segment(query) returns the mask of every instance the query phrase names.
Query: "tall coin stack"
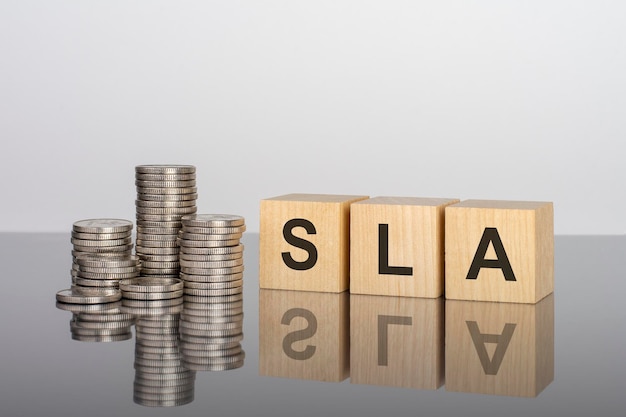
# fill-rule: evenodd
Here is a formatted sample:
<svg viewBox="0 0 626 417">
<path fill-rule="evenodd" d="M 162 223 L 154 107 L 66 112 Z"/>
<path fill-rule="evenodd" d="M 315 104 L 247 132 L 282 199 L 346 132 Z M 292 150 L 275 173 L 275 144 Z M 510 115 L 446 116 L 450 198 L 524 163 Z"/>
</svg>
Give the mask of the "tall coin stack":
<svg viewBox="0 0 626 417">
<path fill-rule="evenodd" d="M 139 276 L 139 264 L 137 258 L 132 257 L 132 231 L 133 225 L 131 221 L 120 219 L 88 219 L 75 222 L 73 226 L 71 241 L 73 245 L 72 283 L 80 286 L 101 287 L 116 287 L 119 279 Z"/>
<path fill-rule="evenodd" d="M 245 229 L 244 217 L 234 215 L 199 214 L 183 216 L 179 242 L 180 250 L 181 278 L 184 282 L 184 307 L 180 323 L 180 346 L 184 364 L 187 368 L 199 371 L 213 371 L 233 369 L 243 366 L 245 353 L 241 348 L 240 342 L 243 338 L 243 245 L 239 242 Z"/>
<path fill-rule="evenodd" d="M 181 217 L 185 215 L 196 213 L 197 188 L 196 183 L 196 167 L 191 165 L 140 165 L 135 167 L 135 182 L 137 191 L 136 210 L 137 229 L 136 252 L 142 262 L 142 276 L 155 276 L 178 277 L 180 269 L 178 254 L 177 235 L 182 226 Z"/>
</svg>

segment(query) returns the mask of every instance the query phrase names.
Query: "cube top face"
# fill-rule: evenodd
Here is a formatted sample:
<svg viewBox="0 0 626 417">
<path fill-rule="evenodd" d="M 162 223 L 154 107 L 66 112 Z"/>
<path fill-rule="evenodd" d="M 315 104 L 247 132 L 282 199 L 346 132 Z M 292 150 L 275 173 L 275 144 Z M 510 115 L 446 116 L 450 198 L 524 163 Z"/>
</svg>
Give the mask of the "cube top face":
<svg viewBox="0 0 626 417">
<path fill-rule="evenodd" d="M 348 203 L 366 198 L 367 196 L 346 195 L 324 194 L 314 194 L 294 193 L 265 199 L 262 201 L 277 201 L 300 202 L 336 203 Z"/>
<path fill-rule="evenodd" d="M 444 199 L 409 197 L 378 197 L 353 204 L 351 208 L 351 251 L 350 292 L 356 294 L 362 294 L 436 298 L 444 294 L 444 211 L 446 206 L 458 202 L 458 199 Z"/>
<path fill-rule="evenodd" d="M 553 291 L 554 257 L 553 206 L 551 202 L 529 202 L 470 200 L 446 207 L 445 280 L 445 298 L 466 300 L 535 303 Z"/>
<path fill-rule="evenodd" d="M 375 197 L 355 203 L 361 205 L 387 205 L 410 206 L 419 206 L 436 207 L 448 205 L 451 201 L 458 202 L 458 199 L 444 198 L 435 198 L 413 197 L 396 197 L 378 196 L 380 197 Z"/>
<path fill-rule="evenodd" d="M 301 194 L 292 194 L 261 201 L 260 232 L 260 288 L 328 292 L 341 292 L 349 289 L 349 240 L 350 206 L 353 202 L 365 199 L 368 196 L 361 196 Z"/>
</svg>

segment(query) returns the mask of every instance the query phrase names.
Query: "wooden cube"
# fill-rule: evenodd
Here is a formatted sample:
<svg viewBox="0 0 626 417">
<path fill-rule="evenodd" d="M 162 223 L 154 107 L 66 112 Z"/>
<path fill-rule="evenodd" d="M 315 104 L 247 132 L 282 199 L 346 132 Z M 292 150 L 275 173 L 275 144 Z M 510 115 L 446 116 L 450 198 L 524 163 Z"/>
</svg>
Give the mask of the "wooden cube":
<svg viewBox="0 0 626 417">
<path fill-rule="evenodd" d="M 446 340 L 445 355 L 445 375 L 447 391 L 454 391 L 508 396 L 535 397 L 554 379 L 554 295 L 552 294 L 535 304 L 482 302 L 453 300 L 446 300 L 445 317 Z"/>
<path fill-rule="evenodd" d="M 351 208 L 350 293 L 436 298 L 443 295 L 444 287 L 444 210 L 447 205 L 457 203 L 457 199 L 404 197 L 378 197 L 354 203 Z"/>
<path fill-rule="evenodd" d="M 349 288 L 349 247 L 350 207 L 351 203 L 368 198 L 367 196 L 300 194 L 290 194 L 261 201 L 260 216 L 260 288 L 267 288 L 341 293 Z"/>
<path fill-rule="evenodd" d="M 436 390 L 443 384 L 444 370 L 444 307 L 443 296 L 436 299 L 364 295 L 351 295 L 350 300 L 350 382 L 356 384 L 365 384 Z"/>
<path fill-rule="evenodd" d="M 445 213 L 446 219 L 445 234 L 445 296 L 450 299 L 535 303 L 554 291 L 554 251 L 553 206 L 551 202 L 468 200 L 446 207 Z"/>
<path fill-rule="evenodd" d="M 334 382 L 344 381 L 349 375 L 349 295 L 347 291 L 340 294 L 261 289 L 259 297 L 259 375 Z"/>
</svg>

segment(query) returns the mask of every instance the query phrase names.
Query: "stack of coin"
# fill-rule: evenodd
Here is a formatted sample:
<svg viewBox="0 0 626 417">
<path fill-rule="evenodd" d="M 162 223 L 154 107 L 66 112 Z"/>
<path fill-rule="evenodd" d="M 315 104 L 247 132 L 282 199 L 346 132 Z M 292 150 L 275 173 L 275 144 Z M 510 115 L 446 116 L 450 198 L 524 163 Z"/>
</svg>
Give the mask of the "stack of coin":
<svg viewBox="0 0 626 417">
<path fill-rule="evenodd" d="M 217 297 L 185 296 L 184 308 L 180 316 L 180 351 L 182 355 L 184 366 L 195 371 L 218 371 L 235 369 L 243 366 L 245 355 L 240 343 L 243 338 L 243 307 L 242 294 Z"/>
<path fill-rule="evenodd" d="M 243 245 L 239 242 L 245 229 L 244 217 L 233 215 L 209 214 L 183 216 L 179 242 L 180 250 L 181 277 L 185 284 L 185 301 L 180 326 L 181 348 L 185 366 L 194 370 L 211 371 L 233 369 L 243 366 L 245 353 L 241 348 L 240 342 L 243 338 Z"/>
<path fill-rule="evenodd" d="M 180 314 L 143 315 L 136 318 L 135 372 L 134 389 L 134 402 L 143 406 L 159 407 L 178 406 L 192 402 L 194 398 L 195 372 L 184 367 L 179 349 L 179 322 Z"/>
<path fill-rule="evenodd" d="M 136 251 L 142 262 L 142 275 L 154 275 L 172 277 L 178 277 L 179 271 L 178 247 L 176 241 L 178 233 L 181 227 L 181 216 L 196 213 L 197 188 L 196 183 L 196 170 L 194 166 L 188 165 L 141 165 L 135 167 L 137 196 L 136 205 L 137 232 Z"/>
<path fill-rule="evenodd" d="M 111 342 L 127 340 L 132 337 L 132 333 L 131 329 L 134 322 L 134 316 L 127 314 L 121 312 L 119 308 L 115 307 L 114 308 L 104 309 L 100 311 L 92 311 L 78 312 L 74 313 L 70 325 L 72 339 L 80 341 L 91 342 Z"/>
<path fill-rule="evenodd" d="M 149 301 L 156 300 L 167 300 L 179 298 L 183 296 L 183 282 L 177 278 L 147 276 L 136 278 L 124 279 L 120 281 L 119 286 L 122 293 L 122 297 L 128 299 Z"/>
<path fill-rule="evenodd" d="M 120 279 L 127 279 L 139 276 L 141 269 L 139 258 L 133 255 L 117 256 L 108 256 L 104 257 L 97 254 L 90 254 L 88 255 L 81 255 L 74 259 L 74 267 L 75 275 L 73 278 L 73 283 L 80 286 L 97 287 L 109 287 L 118 288 Z"/>
<path fill-rule="evenodd" d="M 90 219 L 77 221 L 73 225 L 71 241 L 73 245 L 72 257 L 73 255 L 72 276 L 74 282 L 76 278 L 100 280 L 114 278 L 110 276 L 103 276 L 106 272 L 117 274 L 125 274 L 128 269 L 123 269 L 124 273 L 117 271 L 105 271 L 99 266 L 84 266 L 81 273 L 81 265 L 77 262 L 80 257 L 87 256 L 92 259 L 97 258 L 104 259 L 112 257 L 118 258 L 129 257 L 132 253 L 132 233 L 133 223 L 127 220 L 119 219 L 104 219 Z M 97 283 L 89 282 L 75 283 L 79 285 L 98 286 Z"/>
</svg>

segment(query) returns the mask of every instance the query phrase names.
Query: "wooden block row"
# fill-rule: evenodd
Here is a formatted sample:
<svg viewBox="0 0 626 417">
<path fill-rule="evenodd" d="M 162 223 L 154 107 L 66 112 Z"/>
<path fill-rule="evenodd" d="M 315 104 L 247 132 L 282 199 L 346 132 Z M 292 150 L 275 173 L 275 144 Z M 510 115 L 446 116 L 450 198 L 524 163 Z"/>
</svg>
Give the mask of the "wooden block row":
<svg viewBox="0 0 626 417">
<path fill-rule="evenodd" d="M 446 390 L 512 396 L 535 397 L 552 381 L 554 376 L 554 298 L 551 294 L 536 304 L 482 302 L 420 298 L 357 295 L 261 289 L 259 303 L 259 370 L 261 375 L 287 378 L 337 382 L 350 378 L 350 383 L 436 390 L 445 383 Z"/>
<path fill-rule="evenodd" d="M 337 293 L 349 289 L 351 293 L 362 294 L 436 298 L 444 295 L 450 299 L 536 303 L 553 291 L 553 205 L 548 202 L 469 200 L 461 202 L 457 199 L 404 197 L 375 197 L 344 195 L 291 194 L 261 201 L 260 244 L 260 287 L 265 288 L 329 292 Z"/>
</svg>

